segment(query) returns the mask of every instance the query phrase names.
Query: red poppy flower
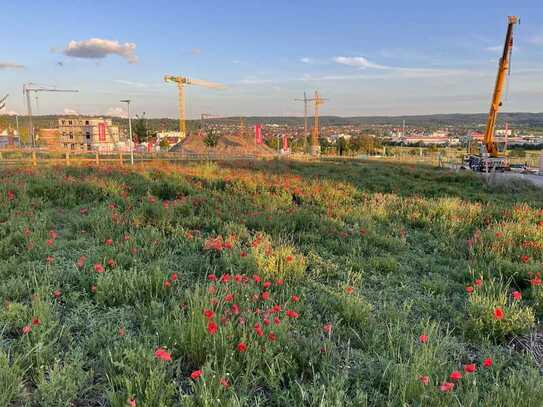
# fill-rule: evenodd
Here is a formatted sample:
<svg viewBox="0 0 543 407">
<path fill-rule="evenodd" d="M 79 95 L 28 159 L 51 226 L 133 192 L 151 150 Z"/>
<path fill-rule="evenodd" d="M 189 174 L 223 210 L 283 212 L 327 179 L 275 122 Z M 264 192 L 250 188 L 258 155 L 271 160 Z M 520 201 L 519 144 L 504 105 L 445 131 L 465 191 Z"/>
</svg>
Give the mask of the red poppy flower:
<svg viewBox="0 0 543 407">
<path fill-rule="evenodd" d="M 501 307 L 496 307 L 493 312 L 494 319 L 498 320 L 502 320 L 504 317 L 504 313 Z"/>
<path fill-rule="evenodd" d="M 54 261 L 54 257 L 52 256 L 48 256 L 46 259 L 47 263 L 50 264 Z"/>
<path fill-rule="evenodd" d="M 462 378 L 462 374 L 458 371 L 453 371 L 450 375 L 449 377 L 453 380 L 460 380 Z"/>
<path fill-rule="evenodd" d="M 81 256 L 78 260 L 77 263 L 77 267 L 81 269 L 82 268 L 84 267 L 86 261 L 86 257 L 85 256 Z"/>
<path fill-rule="evenodd" d="M 247 345 L 245 343 L 241 342 L 239 343 L 238 344 L 236 348 L 238 352 L 242 353 L 246 351 L 247 347 Z"/>
<path fill-rule="evenodd" d="M 293 256 L 289 255 L 286 257 L 287 264 L 288 263 L 292 262 L 293 258 Z"/>
<path fill-rule="evenodd" d="M 34 317 L 32 320 L 32 325 L 37 326 L 39 326 L 41 323 L 40 319 L 38 317 Z"/>
<path fill-rule="evenodd" d="M 171 287 L 171 282 L 169 280 L 165 280 L 163 283 L 164 288 L 168 288 Z"/>
<path fill-rule="evenodd" d="M 178 277 L 177 273 L 173 273 L 170 278 L 171 281 L 174 282 L 172 281 L 177 281 Z"/>
<path fill-rule="evenodd" d="M 294 311 L 290 310 L 287 310 L 286 313 L 287 316 L 291 318 L 294 318 L 295 319 L 299 317 L 299 314 Z"/>
<path fill-rule="evenodd" d="M 193 380 L 198 380 L 199 378 L 203 373 L 203 371 L 201 370 L 196 370 L 192 372 L 190 376 Z"/>
<path fill-rule="evenodd" d="M 213 281 L 213 282 L 217 280 L 217 278 L 215 274 L 209 274 L 207 277 L 207 278 L 209 281 Z"/>
<path fill-rule="evenodd" d="M 228 274 L 223 274 L 219 279 L 219 281 L 223 284 L 224 284 L 228 283 L 230 279 L 230 275 Z"/>
<path fill-rule="evenodd" d="M 47 241 L 47 245 L 50 246 L 52 246 L 54 242 L 52 239 L 48 239 Z"/>
<path fill-rule="evenodd" d="M 29 334 L 31 332 L 32 328 L 30 325 L 27 325 L 22 328 L 22 333 L 25 334 Z"/>
<path fill-rule="evenodd" d="M 439 388 L 440 388 L 440 391 L 445 392 L 449 392 L 453 390 L 454 388 L 454 384 L 455 383 L 445 382 L 441 384 Z"/>
<path fill-rule="evenodd" d="M 481 286 L 483 282 L 482 279 L 476 279 L 474 283 L 476 286 Z"/>
<path fill-rule="evenodd" d="M 171 354 L 168 352 L 163 348 L 159 348 L 154 352 L 154 356 L 158 359 L 159 359 L 163 361 L 171 361 L 172 359 Z"/>
<path fill-rule="evenodd" d="M 263 287 L 264 289 L 268 289 L 272 284 L 270 281 L 266 281 L 265 283 L 264 281 Z"/>
<path fill-rule="evenodd" d="M 277 304 L 275 305 L 271 308 L 271 313 L 280 313 L 281 311 L 281 306 Z"/>
<path fill-rule="evenodd" d="M 540 277 L 537 276 L 530 280 L 530 284 L 533 286 L 540 286 L 542 283 L 542 281 Z"/>
<path fill-rule="evenodd" d="M 272 332 L 269 332 L 268 336 L 268 340 L 272 341 L 272 342 L 276 340 L 277 338 L 276 334 L 275 333 L 271 331 Z"/>
<path fill-rule="evenodd" d="M 216 286 L 212 285 L 210 286 L 209 286 L 207 291 L 209 292 L 207 293 L 213 294 L 215 293 L 217 289 Z"/>
<path fill-rule="evenodd" d="M 252 277 L 254 282 L 258 284 L 259 282 L 260 284 L 261 279 L 258 275 L 254 274 L 256 275 L 252 275 L 254 276 Z"/>
<path fill-rule="evenodd" d="M 135 399 L 131 398 L 130 397 L 127 401 L 128 405 L 131 407 L 137 407 L 137 404 Z"/>
<path fill-rule="evenodd" d="M 522 294 L 518 291 L 513 291 L 512 295 L 513 295 L 514 300 L 518 301 L 522 299 Z"/>
<path fill-rule="evenodd" d="M 238 315 L 240 313 L 240 309 L 238 305 L 237 304 L 233 304 L 231 307 L 231 311 L 234 315 Z"/>
<path fill-rule="evenodd" d="M 111 239 L 106 239 L 104 243 L 105 243 L 105 245 L 109 246 L 113 245 L 113 240 Z"/>
<path fill-rule="evenodd" d="M 264 319 L 263 320 L 264 325 L 269 326 L 270 324 L 270 320 L 266 318 Z"/>
<path fill-rule="evenodd" d="M 471 363 L 472 364 L 468 364 L 464 365 L 464 371 L 467 373 L 472 373 L 476 372 L 477 369 L 475 364 Z"/>
<path fill-rule="evenodd" d="M 234 298 L 233 294 L 228 294 L 224 297 L 224 301 L 227 302 L 232 302 Z"/>
<path fill-rule="evenodd" d="M 235 282 L 239 283 L 242 282 L 242 276 L 240 274 L 236 274 L 234 277 Z"/>
<path fill-rule="evenodd" d="M 473 293 L 474 289 L 472 286 L 467 286 L 466 288 L 466 292 L 469 294 Z"/>
<path fill-rule="evenodd" d="M 296 295 L 292 295 L 291 300 L 293 302 L 299 302 L 300 298 L 300 297 Z"/>
<path fill-rule="evenodd" d="M 520 258 L 521 262 L 525 264 L 529 262 L 530 258 L 530 257 L 526 255 L 524 255 L 520 256 Z"/>
<path fill-rule="evenodd" d="M 277 281 L 276 279 L 276 284 L 277 286 L 281 286 L 284 285 L 284 280 L 280 279 L 278 279 Z"/>
<path fill-rule="evenodd" d="M 95 272 L 99 273 L 103 273 L 105 270 L 101 263 L 96 263 L 95 265 L 94 263 L 94 268 Z"/>
<path fill-rule="evenodd" d="M 212 310 L 206 309 L 205 308 L 203 313 L 205 317 L 209 319 L 213 318 L 215 314 Z"/>
<path fill-rule="evenodd" d="M 241 252 L 240 253 L 241 258 L 242 257 L 246 257 L 247 256 L 247 252 L 243 251 Z"/>
<path fill-rule="evenodd" d="M 211 321 L 212 322 L 209 322 L 207 326 L 207 330 L 210 335 L 214 335 L 218 332 L 218 328 L 217 324 Z"/>
<path fill-rule="evenodd" d="M 486 358 L 485 360 L 484 358 L 483 365 L 485 367 L 491 367 L 493 364 L 493 360 L 490 358 Z"/>
<path fill-rule="evenodd" d="M 62 294 L 60 290 L 54 290 L 56 291 L 52 291 L 54 292 L 52 293 L 54 297 L 58 299 L 59 298 L 60 298 Z"/>
<path fill-rule="evenodd" d="M 328 323 L 323 325 L 323 331 L 328 334 L 330 334 L 332 330 L 332 324 Z"/>
<path fill-rule="evenodd" d="M 227 378 L 222 377 L 219 381 L 219 382 L 226 390 L 230 385 L 230 384 Z"/>
<path fill-rule="evenodd" d="M 426 335 L 420 335 L 419 338 L 420 343 L 427 343 L 429 339 L 430 338 Z"/>
<path fill-rule="evenodd" d="M 267 291 L 263 291 L 261 295 L 262 299 L 266 301 L 269 300 L 270 296 L 270 293 Z"/>
<path fill-rule="evenodd" d="M 274 319 L 273 320 L 275 325 L 280 325 L 281 321 L 278 317 L 274 317 Z"/>
<path fill-rule="evenodd" d="M 426 376 L 421 376 L 419 379 L 420 382 L 425 385 L 428 385 L 430 380 L 429 376 L 425 375 Z"/>
<path fill-rule="evenodd" d="M 354 290 L 352 286 L 351 288 L 350 286 L 345 289 L 345 290 L 347 294 L 352 294 Z"/>
</svg>

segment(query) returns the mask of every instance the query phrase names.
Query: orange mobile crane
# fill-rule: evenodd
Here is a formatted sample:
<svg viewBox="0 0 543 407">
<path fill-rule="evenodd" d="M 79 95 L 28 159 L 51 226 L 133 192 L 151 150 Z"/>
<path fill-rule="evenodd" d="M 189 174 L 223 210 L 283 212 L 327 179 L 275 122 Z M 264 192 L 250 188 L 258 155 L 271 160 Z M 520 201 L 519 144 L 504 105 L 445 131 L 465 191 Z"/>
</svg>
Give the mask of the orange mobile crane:
<svg viewBox="0 0 543 407">
<path fill-rule="evenodd" d="M 477 171 L 489 171 L 496 170 L 501 171 L 508 170 L 509 166 L 507 158 L 499 151 L 498 146 L 494 139 L 496 121 L 499 109 L 502 105 L 502 97 L 506 76 L 509 71 L 511 55 L 513 46 L 513 30 L 514 26 L 520 20 L 515 16 L 508 16 L 508 27 L 502 55 L 499 62 L 498 72 L 494 89 L 491 106 L 488 116 L 484 138 L 478 154 L 470 154 L 467 158 L 468 164 L 471 169 Z"/>
</svg>

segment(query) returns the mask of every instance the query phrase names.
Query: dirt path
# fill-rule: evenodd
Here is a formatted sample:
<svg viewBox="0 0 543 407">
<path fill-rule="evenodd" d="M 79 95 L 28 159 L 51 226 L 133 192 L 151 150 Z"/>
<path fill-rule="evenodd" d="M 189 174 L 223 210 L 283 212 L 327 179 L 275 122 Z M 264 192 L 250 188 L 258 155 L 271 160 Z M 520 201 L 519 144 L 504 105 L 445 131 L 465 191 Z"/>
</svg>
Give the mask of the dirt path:
<svg viewBox="0 0 543 407">
<path fill-rule="evenodd" d="M 543 189 L 543 176 L 530 174 L 522 174 L 511 172 L 507 172 L 505 173 L 497 173 L 489 175 L 499 180 L 503 180 L 504 181 L 514 179 L 520 179 L 531 183 Z"/>
</svg>

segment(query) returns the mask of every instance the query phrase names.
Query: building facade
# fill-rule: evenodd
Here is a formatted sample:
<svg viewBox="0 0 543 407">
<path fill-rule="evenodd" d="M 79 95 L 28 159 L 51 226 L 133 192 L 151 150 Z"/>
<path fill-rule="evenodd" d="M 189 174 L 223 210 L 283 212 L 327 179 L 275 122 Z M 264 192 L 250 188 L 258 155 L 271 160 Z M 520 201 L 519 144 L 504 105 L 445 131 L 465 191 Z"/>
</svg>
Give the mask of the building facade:
<svg viewBox="0 0 543 407">
<path fill-rule="evenodd" d="M 111 119 L 81 117 L 65 117 L 59 119 L 59 124 L 58 128 L 60 135 L 60 146 L 67 150 L 82 151 L 112 151 L 125 145 L 120 141 L 120 131 L 118 126 L 113 125 Z"/>
</svg>

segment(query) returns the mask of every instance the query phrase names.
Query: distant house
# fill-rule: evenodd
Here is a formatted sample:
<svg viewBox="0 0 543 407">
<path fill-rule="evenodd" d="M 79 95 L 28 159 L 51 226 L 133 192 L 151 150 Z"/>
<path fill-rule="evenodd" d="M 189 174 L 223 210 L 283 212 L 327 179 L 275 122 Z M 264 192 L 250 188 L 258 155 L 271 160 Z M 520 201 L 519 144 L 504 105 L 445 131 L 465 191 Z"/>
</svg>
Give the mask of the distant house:
<svg viewBox="0 0 543 407">
<path fill-rule="evenodd" d="M 8 148 L 19 147 L 20 145 L 20 138 L 16 130 L 10 129 L 2 129 L 4 130 L 0 130 L 0 148 Z"/>
</svg>

